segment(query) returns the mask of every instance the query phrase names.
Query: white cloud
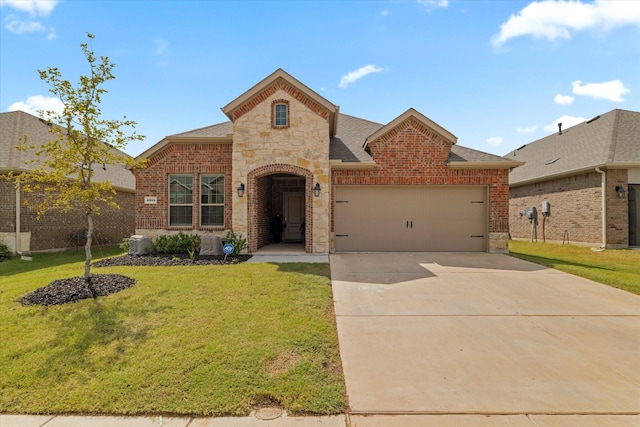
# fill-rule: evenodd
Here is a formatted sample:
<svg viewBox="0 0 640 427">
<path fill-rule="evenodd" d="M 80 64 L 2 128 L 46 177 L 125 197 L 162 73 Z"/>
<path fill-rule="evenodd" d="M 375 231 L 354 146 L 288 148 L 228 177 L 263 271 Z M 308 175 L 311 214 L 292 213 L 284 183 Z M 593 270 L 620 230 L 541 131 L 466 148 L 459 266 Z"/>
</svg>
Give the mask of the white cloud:
<svg viewBox="0 0 640 427">
<path fill-rule="evenodd" d="M 531 126 L 522 128 L 518 128 L 515 130 L 519 133 L 532 133 L 536 131 L 538 127 L 537 125 L 533 125 Z"/>
<path fill-rule="evenodd" d="M 554 102 L 557 104 L 564 105 L 568 105 L 572 104 L 575 98 L 569 95 L 567 95 L 557 94 L 554 99 Z"/>
<path fill-rule="evenodd" d="M 614 102 L 624 102 L 622 95 L 631 91 L 619 80 L 615 80 L 599 83 L 591 83 L 583 84 L 580 80 L 572 82 L 574 94 L 592 97 L 592 98 L 608 100 Z"/>
<path fill-rule="evenodd" d="M 389 15 L 389 11 L 387 10 L 383 10 L 382 12 L 381 10 L 380 16 L 385 17 L 383 16 L 387 16 Z"/>
<path fill-rule="evenodd" d="M 39 116 L 38 110 L 49 111 L 54 111 L 57 113 L 63 113 L 64 105 L 60 99 L 56 97 L 45 97 L 41 95 L 37 95 L 33 96 L 29 96 L 25 102 L 20 101 L 14 103 L 9 106 L 7 111 L 23 111 L 36 116 Z"/>
<path fill-rule="evenodd" d="M 32 16 L 47 16 L 52 12 L 59 0 L 0 0 L 0 6 L 7 6 L 21 12 L 29 13 Z"/>
<path fill-rule="evenodd" d="M 497 136 L 499 137 L 491 137 L 487 139 L 487 143 L 492 146 L 497 146 L 502 144 L 503 142 L 503 137 Z"/>
<path fill-rule="evenodd" d="M 425 6 L 429 8 L 444 8 L 448 7 L 448 0 L 417 0 L 418 3 Z"/>
<path fill-rule="evenodd" d="M 15 34 L 20 34 L 36 32 L 42 32 L 47 29 L 39 22 L 33 21 L 25 21 L 18 19 L 15 16 L 11 15 L 5 20 L 5 28 L 11 32 Z"/>
<path fill-rule="evenodd" d="M 501 25 L 499 34 L 495 35 L 492 40 L 495 46 L 500 46 L 512 38 L 521 36 L 530 35 L 536 38 L 545 38 L 549 40 L 554 40 L 560 38 L 569 39 L 572 32 L 590 29 L 607 30 L 630 24 L 640 25 L 640 2 L 623 0 L 596 0 L 592 3 L 584 3 L 580 1 L 568 0 L 555 1 L 549 0 L 543 0 L 538 2 L 534 1 L 521 10 L 517 15 L 513 15 Z"/>
<path fill-rule="evenodd" d="M 349 72 L 349 73 L 342 77 L 338 87 L 345 88 L 350 84 L 355 82 L 365 76 L 369 74 L 384 71 L 384 68 L 378 67 L 374 65 L 367 65 L 362 67 L 357 70 Z"/>
<path fill-rule="evenodd" d="M 558 130 L 558 123 L 562 123 L 562 127 L 563 131 L 568 128 L 575 125 L 586 121 L 586 119 L 582 117 L 576 117 L 564 115 L 555 120 L 550 124 L 543 128 L 545 131 L 554 132 Z"/>
</svg>

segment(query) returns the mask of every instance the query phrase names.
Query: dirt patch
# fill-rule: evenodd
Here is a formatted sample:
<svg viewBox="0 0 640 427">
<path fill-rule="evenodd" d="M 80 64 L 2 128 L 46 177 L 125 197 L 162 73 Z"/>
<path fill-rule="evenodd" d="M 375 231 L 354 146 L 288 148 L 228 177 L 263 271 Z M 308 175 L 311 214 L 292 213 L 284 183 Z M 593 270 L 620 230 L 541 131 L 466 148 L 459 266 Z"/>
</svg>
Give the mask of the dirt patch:
<svg viewBox="0 0 640 427">
<path fill-rule="evenodd" d="M 301 359 L 301 355 L 295 352 L 284 352 L 280 354 L 275 360 L 269 364 L 268 369 L 269 374 L 273 376 L 279 375 L 285 373 L 297 365 L 297 364 Z"/>
</svg>

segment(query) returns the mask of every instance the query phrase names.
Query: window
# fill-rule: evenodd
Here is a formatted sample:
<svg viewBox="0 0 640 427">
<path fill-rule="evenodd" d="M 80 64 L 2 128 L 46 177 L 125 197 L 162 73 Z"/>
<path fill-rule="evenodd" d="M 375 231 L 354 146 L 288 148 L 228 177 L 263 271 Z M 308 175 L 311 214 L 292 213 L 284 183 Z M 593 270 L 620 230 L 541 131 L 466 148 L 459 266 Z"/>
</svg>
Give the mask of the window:
<svg viewBox="0 0 640 427">
<path fill-rule="evenodd" d="M 284 100 L 277 100 L 272 102 L 272 126 L 276 128 L 285 128 L 289 126 L 289 105 L 288 101 Z"/>
<path fill-rule="evenodd" d="M 201 178 L 201 189 L 200 193 L 201 201 L 201 226 L 224 226 L 224 175 L 203 175 Z"/>
<path fill-rule="evenodd" d="M 193 176 L 189 175 L 169 175 L 169 226 L 192 226 L 193 192 Z"/>
</svg>

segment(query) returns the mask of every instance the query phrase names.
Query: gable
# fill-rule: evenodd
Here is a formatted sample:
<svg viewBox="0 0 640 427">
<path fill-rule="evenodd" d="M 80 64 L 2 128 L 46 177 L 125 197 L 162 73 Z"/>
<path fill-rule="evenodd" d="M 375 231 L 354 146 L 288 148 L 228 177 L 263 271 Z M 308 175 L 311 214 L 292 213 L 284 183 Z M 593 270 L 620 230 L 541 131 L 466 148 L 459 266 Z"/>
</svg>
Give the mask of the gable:
<svg viewBox="0 0 640 427">
<path fill-rule="evenodd" d="M 445 167 L 452 147 L 455 143 L 457 138 L 415 110 L 411 109 L 387 125 L 377 131 L 365 140 L 363 147 L 372 157 L 377 164 L 387 164 L 402 167 L 404 163 L 427 170 Z"/>
<path fill-rule="evenodd" d="M 337 121 L 339 108 L 291 76 L 282 69 L 278 69 L 273 73 L 230 103 L 221 109 L 233 123 L 234 122 L 264 102 L 272 98 L 278 91 L 282 91 L 290 97 L 298 102 L 321 117 L 329 123 L 329 128 L 330 136 L 334 135 L 337 129 Z"/>
</svg>

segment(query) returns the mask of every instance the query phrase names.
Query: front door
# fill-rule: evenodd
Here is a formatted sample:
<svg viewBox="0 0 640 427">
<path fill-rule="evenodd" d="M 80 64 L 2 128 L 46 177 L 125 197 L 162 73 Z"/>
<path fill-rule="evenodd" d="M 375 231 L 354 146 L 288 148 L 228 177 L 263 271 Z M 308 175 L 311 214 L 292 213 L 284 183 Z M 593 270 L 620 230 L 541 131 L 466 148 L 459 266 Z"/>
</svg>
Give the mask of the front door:
<svg viewBox="0 0 640 427">
<path fill-rule="evenodd" d="M 285 226 L 284 233 L 284 242 L 304 242 L 305 228 L 304 220 L 305 210 L 305 193 L 283 193 L 284 205 L 283 209 L 284 215 L 284 222 Z"/>
</svg>

